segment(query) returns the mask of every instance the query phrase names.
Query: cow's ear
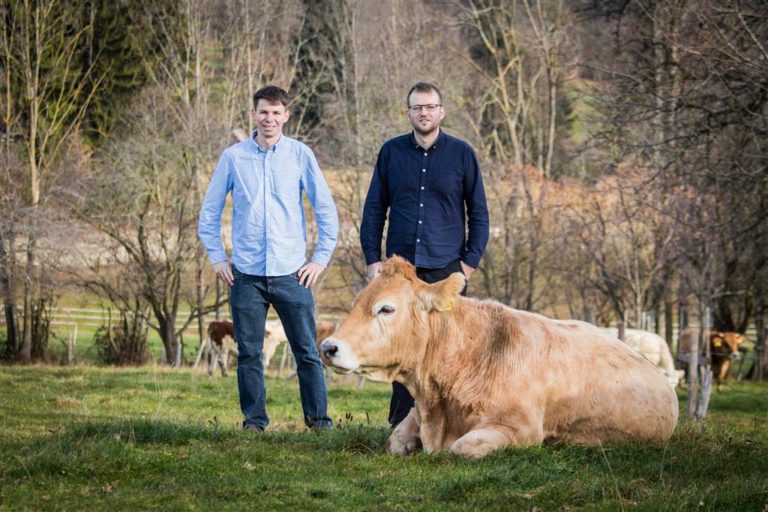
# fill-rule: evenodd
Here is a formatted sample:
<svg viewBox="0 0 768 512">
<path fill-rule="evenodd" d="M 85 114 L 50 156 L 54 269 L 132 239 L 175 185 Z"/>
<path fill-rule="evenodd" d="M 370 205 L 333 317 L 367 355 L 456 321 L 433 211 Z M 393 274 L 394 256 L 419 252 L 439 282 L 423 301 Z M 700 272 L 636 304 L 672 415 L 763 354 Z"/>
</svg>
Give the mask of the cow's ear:
<svg viewBox="0 0 768 512">
<path fill-rule="evenodd" d="M 452 274 L 444 280 L 436 283 L 427 285 L 422 292 L 420 297 L 422 308 L 427 311 L 450 311 L 456 298 L 466 285 L 466 277 L 461 273 L 457 273 Z"/>
</svg>

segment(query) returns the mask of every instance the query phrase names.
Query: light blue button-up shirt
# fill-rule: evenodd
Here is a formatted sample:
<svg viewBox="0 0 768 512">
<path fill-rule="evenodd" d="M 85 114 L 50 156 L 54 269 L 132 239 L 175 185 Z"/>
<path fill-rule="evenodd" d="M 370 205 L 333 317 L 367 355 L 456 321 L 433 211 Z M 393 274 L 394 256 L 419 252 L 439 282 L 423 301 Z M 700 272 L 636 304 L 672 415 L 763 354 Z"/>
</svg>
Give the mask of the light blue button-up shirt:
<svg viewBox="0 0 768 512">
<path fill-rule="evenodd" d="M 282 135 L 277 143 L 265 152 L 255 142 L 254 137 L 234 145 L 223 151 L 210 183 L 200 212 L 198 234 L 212 264 L 227 260 L 221 237 L 221 216 L 228 192 L 233 196 L 232 234 L 232 262 L 237 269 L 245 274 L 263 276 L 279 276 L 293 273 L 306 263 L 306 223 L 301 193 L 306 194 L 314 210 L 318 231 L 318 239 L 311 261 L 327 267 L 337 241 L 338 229 L 337 211 L 330 191 L 311 149 L 301 142 Z"/>
</svg>

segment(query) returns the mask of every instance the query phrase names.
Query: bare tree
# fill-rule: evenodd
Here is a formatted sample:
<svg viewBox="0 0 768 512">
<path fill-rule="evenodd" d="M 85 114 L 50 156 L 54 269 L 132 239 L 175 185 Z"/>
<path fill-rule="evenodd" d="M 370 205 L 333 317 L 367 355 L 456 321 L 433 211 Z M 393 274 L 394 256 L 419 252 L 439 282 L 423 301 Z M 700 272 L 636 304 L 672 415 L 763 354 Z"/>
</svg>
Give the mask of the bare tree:
<svg viewBox="0 0 768 512">
<path fill-rule="evenodd" d="M 548 243 L 544 229 L 549 179 L 562 171 L 562 163 L 557 162 L 557 154 L 563 150 L 564 136 L 558 126 L 564 119 L 560 109 L 569 58 L 566 50 L 569 11 L 563 2 L 472 0 L 461 6 L 459 19 L 470 45 L 471 61 L 479 79 L 467 94 L 480 101 L 472 105 L 476 114 L 467 116 L 481 142 L 481 153 L 487 173 L 489 204 L 494 232 L 481 268 L 485 293 L 525 309 L 535 309 L 544 295 L 548 279 L 542 273 Z M 494 186 L 504 180 L 519 180 L 510 195 L 508 188 Z M 539 172 L 544 180 L 530 180 Z"/>
<path fill-rule="evenodd" d="M 744 331 L 754 311 L 755 279 L 765 266 L 764 243 L 766 232 L 765 209 L 766 185 L 764 175 L 767 163 L 765 110 L 768 98 L 765 37 L 768 32 L 768 20 L 761 2 L 656 2 L 626 2 L 615 24 L 615 58 L 600 66 L 609 78 L 608 86 L 597 102 L 605 116 L 601 139 L 620 151 L 622 161 L 632 162 L 648 170 L 648 183 L 666 196 L 663 214 L 675 222 L 670 223 L 684 295 L 692 295 L 702 308 L 712 305 L 715 328 Z"/>
<path fill-rule="evenodd" d="M 175 363 L 178 352 L 178 333 L 176 323 L 182 299 L 182 292 L 192 286 L 185 278 L 188 267 L 194 260 L 197 250 L 195 231 L 197 213 L 195 209 L 194 167 L 190 166 L 180 140 L 181 135 L 172 99 L 164 89 L 146 90 L 141 100 L 134 106 L 130 122 L 125 125 L 126 137 L 119 137 L 105 148 L 92 174 L 83 184 L 83 202 L 77 210 L 80 219 L 107 237 L 91 264 L 96 276 L 102 274 L 104 266 L 116 268 L 117 276 L 114 282 L 128 291 L 118 294 L 126 299 L 121 302 L 133 306 L 133 298 L 138 295 L 148 304 L 154 317 L 147 319 L 163 340 L 167 361 Z"/>
<path fill-rule="evenodd" d="M 45 350 L 48 329 L 41 314 L 52 299 L 42 286 L 43 275 L 39 263 L 39 243 L 46 213 L 44 206 L 50 192 L 51 180 L 67 150 L 71 138 L 76 135 L 89 103 L 98 89 L 100 79 L 92 74 L 97 55 L 84 70 L 80 65 L 79 56 L 93 22 L 65 2 L 54 0 L 36 2 L 25 1 L 4 3 L 2 11 L 2 51 L 5 148 L 5 179 L 22 177 L 23 187 L 9 187 L 4 193 L 22 192 L 23 202 L 22 214 L 9 224 L 4 224 L 2 260 L 6 306 L 15 301 L 14 276 L 22 275 L 23 322 L 20 344 L 15 338 L 18 332 L 10 316 L 8 347 L 20 360 L 29 361 L 33 355 L 40 357 Z M 25 262 L 17 260 L 16 244 L 24 244 Z M 25 155 L 25 161 L 12 157 L 15 151 Z M 9 167 L 20 165 L 21 173 Z M 11 315 L 13 306 L 6 313 Z"/>
</svg>

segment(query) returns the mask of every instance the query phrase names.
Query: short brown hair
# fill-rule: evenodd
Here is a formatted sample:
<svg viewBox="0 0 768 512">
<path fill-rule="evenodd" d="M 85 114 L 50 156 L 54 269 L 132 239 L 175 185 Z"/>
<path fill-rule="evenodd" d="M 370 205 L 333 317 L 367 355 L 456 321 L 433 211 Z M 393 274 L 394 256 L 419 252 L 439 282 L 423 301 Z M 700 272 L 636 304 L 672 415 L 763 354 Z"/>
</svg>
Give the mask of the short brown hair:
<svg viewBox="0 0 768 512">
<path fill-rule="evenodd" d="M 288 94 L 284 89 L 276 86 L 266 86 L 256 91 L 253 97 L 254 110 L 256 108 L 259 100 L 264 99 L 271 103 L 280 103 L 286 107 L 289 105 L 290 101 Z"/>
<path fill-rule="evenodd" d="M 434 91 L 438 96 L 440 102 L 442 105 L 442 94 L 438 88 L 438 87 L 430 83 L 424 82 L 418 82 L 411 87 L 406 98 L 406 106 L 410 108 L 409 100 L 410 96 L 414 91 L 421 92 L 430 92 Z"/>
</svg>

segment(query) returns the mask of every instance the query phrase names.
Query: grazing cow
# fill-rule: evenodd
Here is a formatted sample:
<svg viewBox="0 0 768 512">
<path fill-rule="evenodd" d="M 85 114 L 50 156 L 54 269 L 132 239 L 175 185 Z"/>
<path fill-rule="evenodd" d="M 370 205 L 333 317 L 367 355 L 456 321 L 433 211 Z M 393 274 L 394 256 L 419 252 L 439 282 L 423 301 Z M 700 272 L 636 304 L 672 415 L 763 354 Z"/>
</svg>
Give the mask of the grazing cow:
<svg viewBox="0 0 768 512">
<path fill-rule="evenodd" d="M 740 344 L 746 341 L 746 337 L 736 332 L 724 332 L 711 330 L 708 334 L 711 359 L 711 368 L 717 383 L 717 392 L 721 391 L 732 361 L 740 359 L 742 355 L 738 348 Z M 694 336 L 698 337 L 702 331 L 699 327 L 687 327 L 681 333 L 678 348 L 678 357 L 685 354 L 681 359 L 685 359 L 685 368 L 687 372 L 687 364 L 690 360 L 690 353 L 693 342 Z M 700 358 L 704 357 L 706 347 L 700 345 Z M 704 339 L 708 339 L 705 334 Z"/>
<path fill-rule="evenodd" d="M 234 335 L 232 322 L 224 320 L 220 321 L 211 321 L 207 327 L 208 339 L 203 352 L 203 356 L 207 361 L 207 370 L 209 375 L 213 375 L 214 361 L 218 362 L 223 377 L 227 377 L 227 367 L 229 352 L 237 353 L 236 342 Z"/>
<path fill-rule="evenodd" d="M 664 374 L 673 388 L 677 387 L 686 372 L 675 369 L 674 362 L 669 347 L 664 339 L 655 333 L 637 329 L 625 329 L 624 343 L 641 354 L 652 363 L 661 369 Z M 614 336 L 618 335 L 617 329 L 607 329 L 605 330 Z"/>
<path fill-rule="evenodd" d="M 351 313 L 320 347 L 323 361 L 339 373 L 357 372 L 373 379 L 402 382 L 416 399 L 416 405 L 390 436 L 387 449 L 393 454 L 406 454 L 422 446 L 428 452 L 448 450 L 465 457 L 481 457 L 500 447 L 538 444 L 546 440 L 566 440 L 579 443 L 644 440 L 661 443 L 670 437 L 678 421 L 678 397 L 661 372 L 641 355 L 594 326 L 580 321 L 556 321 L 537 314 L 515 310 L 496 302 L 464 298 L 459 295 L 466 281 L 460 272 L 432 285 L 418 279 L 414 266 L 396 255 L 386 262 L 382 271 L 355 299 Z"/>
<path fill-rule="evenodd" d="M 233 325 L 231 321 L 210 321 L 208 328 L 208 350 L 203 351 L 208 362 L 208 374 L 213 375 L 214 359 L 218 362 L 222 375 L 226 378 L 229 354 L 238 355 L 237 343 L 234 336 Z M 286 338 L 282 325 L 279 320 L 268 320 L 265 325 L 264 342 L 262 353 L 262 366 L 266 369 L 276 349 Z"/>
</svg>

